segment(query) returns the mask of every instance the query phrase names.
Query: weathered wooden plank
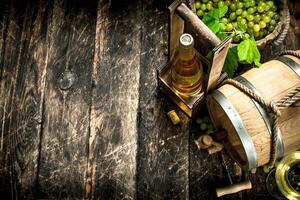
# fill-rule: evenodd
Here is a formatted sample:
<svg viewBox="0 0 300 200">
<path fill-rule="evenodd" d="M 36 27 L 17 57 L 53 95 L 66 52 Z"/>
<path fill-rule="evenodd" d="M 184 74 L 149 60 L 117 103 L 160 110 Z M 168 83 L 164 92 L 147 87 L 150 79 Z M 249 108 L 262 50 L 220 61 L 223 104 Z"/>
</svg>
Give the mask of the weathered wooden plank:
<svg viewBox="0 0 300 200">
<path fill-rule="evenodd" d="M 93 60 L 96 16 L 97 4 L 93 1 L 62 1 L 58 0 L 53 3 L 52 9 L 49 13 L 49 21 L 47 29 L 47 70 L 43 122 L 43 126 L 38 184 L 38 198 L 53 198 L 57 199 L 68 198 L 84 198 L 84 191 L 86 174 L 86 167 L 88 151 L 89 120 L 91 96 L 91 72 Z"/>
<path fill-rule="evenodd" d="M 4 51 L 4 47 L 3 49 L 5 39 L 6 31 L 6 26 L 8 14 L 7 13 L 9 9 L 8 8 L 9 5 L 8 4 L 5 0 L 4 2 L 3 0 L 2 5 L 0 8 L 0 80 L 2 79 L 3 67 Z M 0 94 L 2 94 L 2 90 L 0 90 Z M 5 15 L 4 13 L 5 11 Z"/>
<path fill-rule="evenodd" d="M 17 72 L 16 62 L 18 54 L 18 43 L 20 39 L 21 28 L 19 27 L 20 19 L 17 19 L 16 9 L 12 7 L 14 6 L 13 2 L 9 3 L 5 1 L 5 9 L 3 12 L 3 19 L 6 19 L 3 23 L 4 28 L 6 33 L 3 37 L 3 45 L 1 51 L 2 52 L 1 57 L 2 64 L 1 67 L 1 107 L 1 141 L 0 145 L 1 150 L 0 167 L 1 185 L 0 190 L 2 194 L 6 195 L 11 198 L 15 197 L 15 186 L 14 177 L 15 173 L 12 162 L 12 157 L 14 154 L 14 148 L 10 144 L 13 139 L 13 134 L 10 135 L 10 126 L 12 119 L 12 108 L 10 103 L 12 98 L 12 91 L 15 87 L 16 77 L 16 70 Z M 15 46 L 15 49 L 11 49 L 11 46 Z M 24 9 L 22 12 L 24 13 Z"/>
<path fill-rule="evenodd" d="M 139 93 L 140 41 L 141 15 L 141 1 L 124 1 L 120 2 L 114 1 L 104 1 L 100 0 L 98 7 L 96 46 L 93 69 L 93 79 L 94 85 L 91 111 L 90 134 L 89 145 L 88 180 L 86 189 L 87 193 L 87 198 L 98 199 L 134 199 L 136 192 L 136 160 L 137 138 L 137 122 L 136 124 Z"/>
<path fill-rule="evenodd" d="M 187 117 L 179 111 L 182 122 L 179 126 L 173 126 L 168 119 L 166 113 L 175 105 L 167 100 L 167 97 L 158 98 L 157 91 L 157 85 L 156 68 L 167 62 L 160 44 L 160 40 L 167 38 L 168 20 L 168 13 L 166 9 L 170 2 L 144 1 L 143 6 L 143 21 L 141 42 L 142 44 L 141 51 L 140 84 L 139 92 L 140 94 L 139 105 L 138 128 L 138 142 L 137 189 L 137 195 L 138 199 L 188 199 L 189 195 L 188 172 L 188 153 L 189 123 Z"/>
<path fill-rule="evenodd" d="M 1 79 L 1 92 L 3 96 L 1 104 L 1 111 L 2 115 L 1 124 L 1 173 L 5 177 L 1 183 L 1 190 L 9 194 L 12 199 L 25 198 L 31 199 L 35 197 L 37 173 L 37 162 L 39 153 L 40 133 L 41 126 L 40 122 L 43 82 L 45 51 L 41 48 L 45 42 L 45 34 L 41 34 L 41 27 L 42 27 L 46 4 L 35 6 L 37 2 L 33 1 L 27 2 L 16 2 L 11 2 L 11 8 L 4 11 L 5 15 L 9 13 L 9 17 L 4 16 L 2 21 L 5 27 L 4 33 L 2 51 L 3 59 L 1 57 L 3 73 Z M 6 5 L 2 6 L 7 9 Z"/>
</svg>

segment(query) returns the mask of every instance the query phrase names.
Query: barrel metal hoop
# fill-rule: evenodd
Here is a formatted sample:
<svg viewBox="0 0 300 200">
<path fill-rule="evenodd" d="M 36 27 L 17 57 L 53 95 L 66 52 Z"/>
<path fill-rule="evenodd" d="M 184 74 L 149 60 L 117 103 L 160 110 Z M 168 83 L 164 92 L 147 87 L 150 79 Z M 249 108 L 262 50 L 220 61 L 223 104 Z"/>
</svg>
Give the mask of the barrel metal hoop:
<svg viewBox="0 0 300 200">
<path fill-rule="evenodd" d="M 280 56 L 274 59 L 276 59 L 276 60 L 280 61 L 285 64 L 289 67 L 300 77 L 300 65 L 292 59 L 288 57 L 284 56 Z"/>
<path fill-rule="evenodd" d="M 219 105 L 220 105 L 231 121 L 238 135 L 241 142 L 244 147 L 248 163 L 248 164 L 247 168 L 250 170 L 255 168 L 258 166 L 257 157 L 257 153 L 256 153 L 254 144 L 251 137 L 248 132 L 239 114 L 234 107 L 229 101 L 224 94 L 217 90 L 216 90 L 212 92 L 212 98 L 213 96 Z"/>
<path fill-rule="evenodd" d="M 269 134 L 272 135 L 272 126 L 273 122 L 269 115 L 268 114 L 266 107 L 262 105 L 256 101 L 252 98 L 251 99 L 260 113 L 267 127 Z M 263 97 L 253 84 L 248 80 L 245 78 L 241 76 L 239 76 L 235 78 L 235 80 L 241 83 L 254 92 L 259 96 L 263 98 Z M 276 151 L 277 153 L 277 157 L 282 157 L 284 154 L 284 145 L 280 128 L 279 127 L 278 136 L 277 147 Z"/>
</svg>

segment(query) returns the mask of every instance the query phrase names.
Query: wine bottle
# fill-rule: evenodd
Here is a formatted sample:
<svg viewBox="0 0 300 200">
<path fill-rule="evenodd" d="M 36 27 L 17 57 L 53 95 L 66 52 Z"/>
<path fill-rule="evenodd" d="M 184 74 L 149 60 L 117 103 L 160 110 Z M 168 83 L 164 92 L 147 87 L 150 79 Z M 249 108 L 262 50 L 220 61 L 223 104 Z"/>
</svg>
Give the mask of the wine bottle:
<svg viewBox="0 0 300 200">
<path fill-rule="evenodd" d="M 179 45 L 172 68 L 171 72 L 171 76 L 172 84 L 173 88 L 182 95 L 187 96 L 198 94 L 202 89 L 202 78 L 203 70 L 201 62 L 196 58 L 194 46 L 194 38 L 189 34 L 185 33 L 180 36 Z"/>
</svg>

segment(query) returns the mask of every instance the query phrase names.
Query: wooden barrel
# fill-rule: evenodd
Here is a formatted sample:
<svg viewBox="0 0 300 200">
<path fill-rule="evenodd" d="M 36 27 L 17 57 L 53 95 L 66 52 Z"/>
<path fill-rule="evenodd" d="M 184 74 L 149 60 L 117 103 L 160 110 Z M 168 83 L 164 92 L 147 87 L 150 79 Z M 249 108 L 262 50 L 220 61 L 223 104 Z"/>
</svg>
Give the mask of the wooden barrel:
<svg viewBox="0 0 300 200">
<path fill-rule="evenodd" d="M 223 129 L 227 131 L 227 136 L 224 140 L 224 145 L 231 156 L 234 159 L 244 168 L 249 170 L 267 164 L 270 158 L 271 134 L 272 121 L 267 113 L 265 108 L 235 87 L 229 84 L 225 84 L 207 96 L 207 104 L 210 115 L 217 129 Z M 259 68 L 253 68 L 235 79 L 255 91 L 268 101 L 278 101 L 288 93 L 300 85 L 300 59 L 293 56 L 285 55 L 265 63 Z M 281 111 L 282 114 L 279 119 L 280 132 L 277 147 L 277 155 L 282 156 L 286 153 L 296 150 L 300 148 L 300 107 L 294 106 Z"/>
</svg>

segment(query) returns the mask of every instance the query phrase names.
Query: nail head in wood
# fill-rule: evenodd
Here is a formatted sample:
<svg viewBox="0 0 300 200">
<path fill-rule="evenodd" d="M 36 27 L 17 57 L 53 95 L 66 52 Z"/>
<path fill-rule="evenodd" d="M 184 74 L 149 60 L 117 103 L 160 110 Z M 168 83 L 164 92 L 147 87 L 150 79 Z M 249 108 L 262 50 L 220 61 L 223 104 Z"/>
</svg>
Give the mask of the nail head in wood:
<svg viewBox="0 0 300 200">
<path fill-rule="evenodd" d="M 75 81 L 75 75 L 72 71 L 68 70 L 67 70 L 63 72 L 60 76 L 58 80 L 59 84 L 59 88 L 62 90 L 66 90 L 70 89 L 73 85 Z"/>
</svg>

